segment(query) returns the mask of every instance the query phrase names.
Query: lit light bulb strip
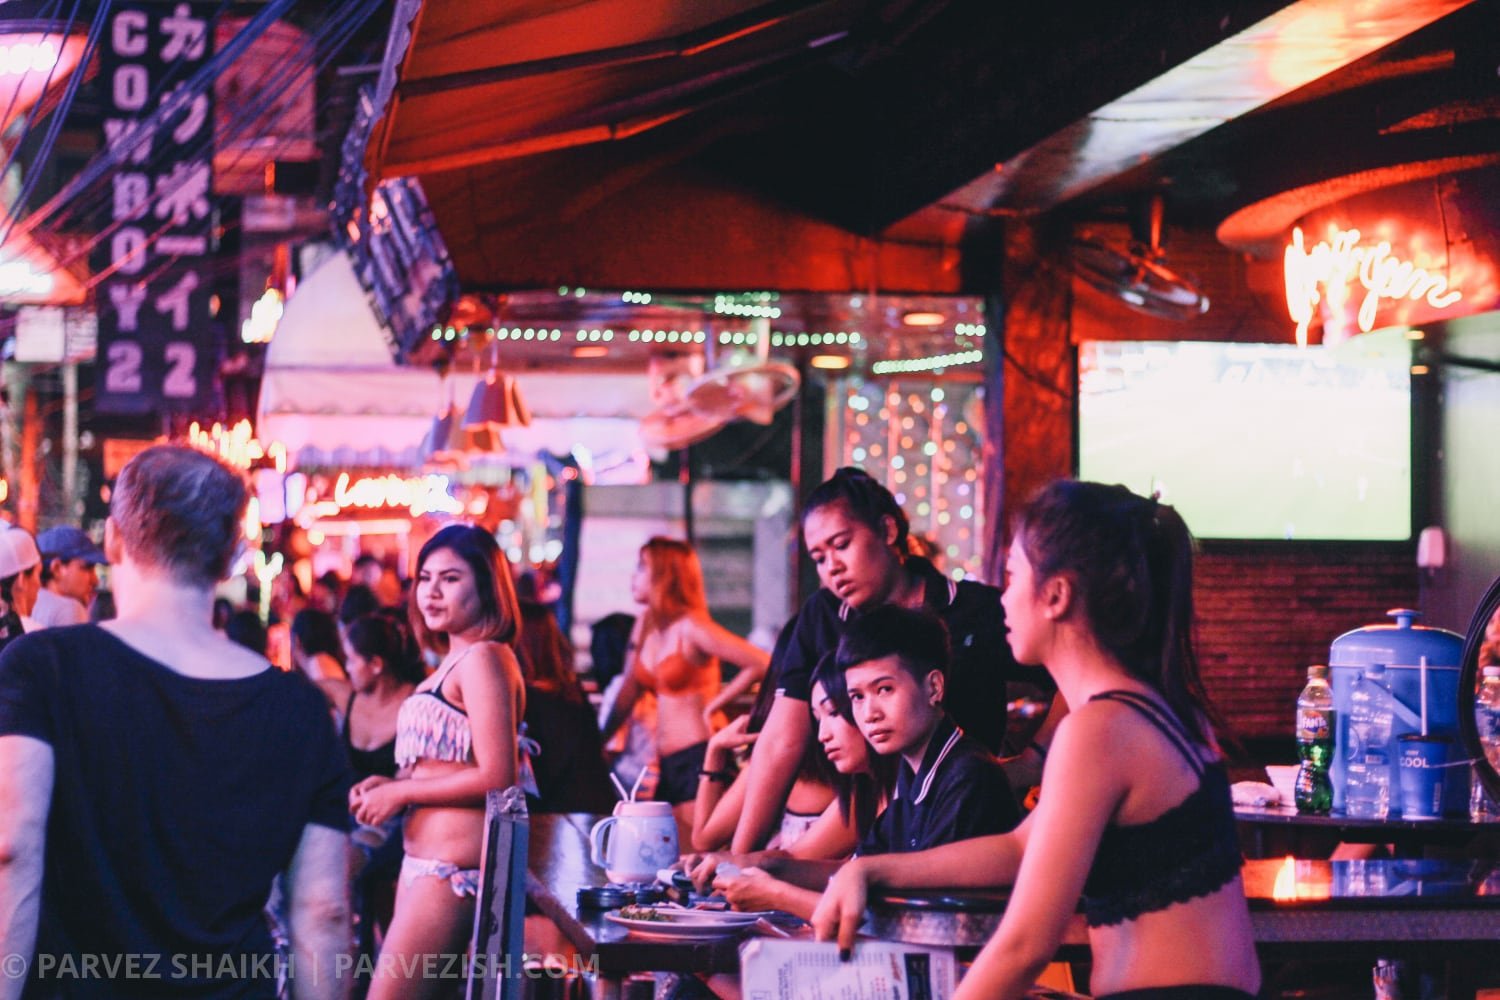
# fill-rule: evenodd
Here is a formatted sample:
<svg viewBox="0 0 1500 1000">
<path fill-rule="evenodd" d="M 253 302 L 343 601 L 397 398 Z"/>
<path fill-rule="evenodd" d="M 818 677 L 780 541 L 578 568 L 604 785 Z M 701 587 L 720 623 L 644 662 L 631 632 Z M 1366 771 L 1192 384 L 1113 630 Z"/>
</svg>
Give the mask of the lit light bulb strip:
<svg viewBox="0 0 1500 1000">
<path fill-rule="evenodd" d="M 644 329 L 646 330 L 631 330 L 628 335 L 628 340 L 632 342 L 653 343 L 696 343 L 701 344 L 706 341 L 706 333 L 701 330 L 696 331 L 656 330 Z"/>
<path fill-rule="evenodd" d="M 241 469 L 249 469 L 263 459 L 269 459 L 278 472 L 285 472 L 287 464 L 286 447 L 277 440 L 265 446 L 255 437 L 249 420 L 242 420 L 230 429 L 216 422 L 206 430 L 195 421 L 188 428 L 187 443 L 192 447 L 218 457 L 228 464 Z"/>
<path fill-rule="evenodd" d="M 770 344 L 774 347 L 815 346 L 857 344 L 861 339 L 861 334 L 857 331 L 795 332 L 784 331 L 772 331 Z"/>
<path fill-rule="evenodd" d="M 874 375 L 897 374 L 906 374 L 939 370 L 960 365 L 976 363 L 983 360 L 984 352 L 980 350 L 974 350 L 910 359 L 876 361 L 871 367 Z"/>
<path fill-rule="evenodd" d="M 980 574 L 984 492 L 971 460 L 981 449 L 982 427 L 969 424 L 964 411 L 980 390 L 968 384 L 943 386 L 918 374 L 902 381 L 843 382 L 844 390 L 831 398 L 827 426 L 832 430 L 827 453 L 839 456 L 838 464 L 858 465 L 889 487 L 911 518 L 913 532 L 926 536 L 935 544 L 946 574 L 954 579 L 972 578 Z"/>
<path fill-rule="evenodd" d="M 58 63 L 61 53 L 57 45 L 47 39 L 36 43 L 21 41 L 8 45 L 0 44 L 0 76 L 25 75 L 29 73 L 47 73 Z"/>
</svg>

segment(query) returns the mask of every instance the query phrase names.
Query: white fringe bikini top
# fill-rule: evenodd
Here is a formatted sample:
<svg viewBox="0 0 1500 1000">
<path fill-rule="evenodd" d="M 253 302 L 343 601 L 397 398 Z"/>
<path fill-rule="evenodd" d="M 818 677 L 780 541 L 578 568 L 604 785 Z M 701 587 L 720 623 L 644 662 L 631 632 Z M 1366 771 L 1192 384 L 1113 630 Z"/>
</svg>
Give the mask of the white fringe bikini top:
<svg viewBox="0 0 1500 1000">
<path fill-rule="evenodd" d="M 473 763 L 472 731 L 467 713 L 447 700 L 442 693 L 442 685 L 460 661 L 475 647 L 471 647 L 452 662 L 431 688 L 415 692 L 403 701 L 398 711 L 395 753 L 397 766 L 405 769 L 420 759 L 462 763 Z M 522 721 L 518 734 L 518 784 L 533 795 L 537 794 L 531 757 L 541 751 L 536 742 L 526 736 L 526 726 Z"/>
</svg>

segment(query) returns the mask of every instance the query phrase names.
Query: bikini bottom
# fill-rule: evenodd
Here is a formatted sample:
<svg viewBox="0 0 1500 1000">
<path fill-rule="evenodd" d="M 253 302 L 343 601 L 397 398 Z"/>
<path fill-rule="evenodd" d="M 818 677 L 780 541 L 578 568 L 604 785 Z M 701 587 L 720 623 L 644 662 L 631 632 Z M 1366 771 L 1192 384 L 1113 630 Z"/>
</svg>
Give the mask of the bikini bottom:
<svg viewBox="0 0 1500 1000">
<path fill-rule="evenodd" d="M 399 885 L 404 886 L 418 877 L 433 877 L 447 880 L 454 894 L 459 897 L 477 897 L 480 883 L 480 868 L 462 869 L 455 864 L 439 860 L 422 858 L 407 854 L 402 861 L 399 876 Z"/>
</svg>

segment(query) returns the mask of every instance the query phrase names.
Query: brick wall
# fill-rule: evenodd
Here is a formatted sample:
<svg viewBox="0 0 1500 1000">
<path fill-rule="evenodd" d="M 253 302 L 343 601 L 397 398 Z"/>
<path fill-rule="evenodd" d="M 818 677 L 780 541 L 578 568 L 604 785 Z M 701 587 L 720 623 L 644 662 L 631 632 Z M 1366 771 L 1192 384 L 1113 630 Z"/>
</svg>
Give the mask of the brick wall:
<svg viewBox="0 0 1500 1000">
<path fill-rule="evenodd" d="M 1350 629 L 1388 621 L 1384 612 L 1395 607 L 1414 607 L 1418 597 L 1418 573 L 1411 553 L 1347 549 L 1289 551 L 1258 547 L 1239 551 L 1208 548 L 1197 558 L 1195 603 L 1198 619 L 1198 648 L 1206 686 L 1240 738 L 1290 738 L 1294 706 L 1309 664 L 1327 662 L 1331 640 Z"/>
</svg>

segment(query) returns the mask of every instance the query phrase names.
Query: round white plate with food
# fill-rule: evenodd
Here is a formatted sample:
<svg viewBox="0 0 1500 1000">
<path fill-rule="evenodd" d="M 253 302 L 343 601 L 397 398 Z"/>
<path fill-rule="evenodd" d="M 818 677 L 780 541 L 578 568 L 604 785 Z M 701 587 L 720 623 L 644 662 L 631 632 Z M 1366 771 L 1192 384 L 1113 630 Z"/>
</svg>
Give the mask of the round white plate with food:
<svg viewBox="0 0 1500 1000">
<path fill-rule="evenodd" d="M 604 914 L 606 920 L 629 929 L 633 933 L 655 937 L 682 939 L 726 937 L 747 929 L 757 921 L 762 914 L 720 910 L 702 910 L 669 906 L 636 906 L 626 907 Z"/>
</svg>

